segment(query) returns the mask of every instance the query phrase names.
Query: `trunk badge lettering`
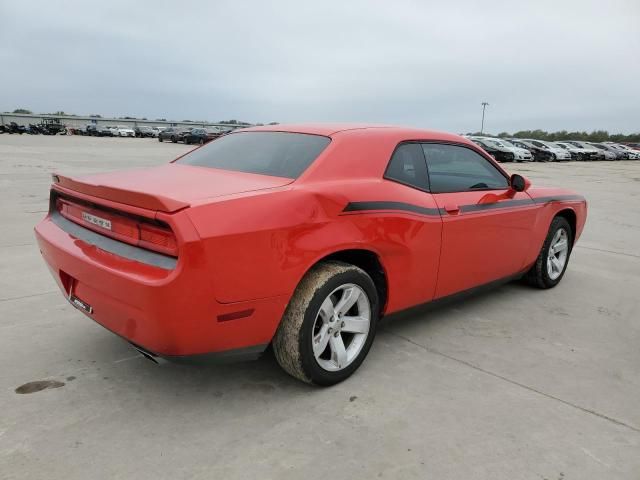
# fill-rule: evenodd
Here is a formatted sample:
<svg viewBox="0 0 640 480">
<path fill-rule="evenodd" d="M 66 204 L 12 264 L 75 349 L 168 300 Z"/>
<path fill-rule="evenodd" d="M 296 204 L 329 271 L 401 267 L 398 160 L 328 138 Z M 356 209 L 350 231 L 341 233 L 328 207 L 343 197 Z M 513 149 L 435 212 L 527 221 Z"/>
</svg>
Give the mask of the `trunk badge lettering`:
<svg viewBox="0 0 640 480">
<path fill-rule="evenodd" d="M 90 214 L 82 211 L 82 216 L 83 220 L 87 222 L 109 230 L 111 230 L 111 223 L 110 221 Z"/>
</svg>

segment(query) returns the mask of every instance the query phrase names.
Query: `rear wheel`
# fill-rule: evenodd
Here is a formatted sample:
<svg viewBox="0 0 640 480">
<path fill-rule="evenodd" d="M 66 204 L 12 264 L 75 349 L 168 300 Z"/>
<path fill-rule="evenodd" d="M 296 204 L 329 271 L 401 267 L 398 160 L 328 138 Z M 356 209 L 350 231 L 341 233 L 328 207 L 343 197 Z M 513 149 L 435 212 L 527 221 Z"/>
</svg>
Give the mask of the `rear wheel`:
<svg viewBox="0 0 640 480">
<path fill-rule="evenodd" d="M 374 339 L 379 312 L 378 296 L 374 283 L 367 273 L 355 266 L 340 262 L 326 262 L 313 267 L 305 276 L 296 289 L 279 326 L 273 341 L 274 352 L 278 362 L 287 373 L 302 381 L 319 385 L 331 385 L 347 379 L 360 365 L 366 356 Z"/>
<path fill-rule="evenodd" d="M 177 143 L 177 138 L 175 136 L 171 136 L 171 142 L 173 143 Z"/>
<path fill-rule="evenodd" d="M 163 140 L 161 136 L 158 136 L 158 140 L 159 142 L 163 142 Z"/>
<path fill-rule="evenodd" d="M 566 270 L 569 261 L 573 240 L 572 230 L 567 220 L 562 217 L 555 217 L 551 224 L 546 238 L 542 248 L 534 264 L 526 275 L 527 281 L 532 285 L 542 289 L 551 288 L 557 285 L 561 280 Z"/>
</svg>

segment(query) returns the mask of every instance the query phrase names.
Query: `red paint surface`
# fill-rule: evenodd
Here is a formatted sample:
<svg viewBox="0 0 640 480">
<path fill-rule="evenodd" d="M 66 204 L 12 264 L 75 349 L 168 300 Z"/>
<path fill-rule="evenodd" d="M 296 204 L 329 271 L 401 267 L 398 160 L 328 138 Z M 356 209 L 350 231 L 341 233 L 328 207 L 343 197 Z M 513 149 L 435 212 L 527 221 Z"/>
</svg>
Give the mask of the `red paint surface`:
<svg viewBox="0 0 640 480">
<path fill-rule="evenodd" d="M 93 307 L 92 318 L 107 328 L 152 352 L 168 355 L 185 355 L 219 351 L 269 343 L 295 288 L 309 268 L 324 257 L 343 250 L 364 249 L 378 255 L 388 282 L 387 314 L 526 270 L 535 261 L 553 217 L 561 210 L 572 210 L 577 218 L 577 239 L 586 219 L 586 201 L 573 199 L 466 212 L 458 207 L 574 194 L 566 190 L 530 187 L 525 193 L 506 190 L 430 194 L 382 178 L 394 148 L 406 139 L 462 143 L 495 163 L 471 142 L 454 134 L 399 128 L 356 128 L 337 125 L 320 126 L 262 127 L 258 130 L 296 131 L 331 136 L 332 142 L 304 174 L 296 180 L 172 164 L 158 167 L 79 178 L 61 177 L 52 189 L 98 206 L 166 223 L 176 235 L 178 246 L 177 269 L 168 271 L 113 255 L 66 234 L 47 217 L 35 228 L 42 254 L 65 295 L 73 293 Z M 347 203 L 376 201 L 401 202 L 443 212 L 434 216 L 391 210 L 343 212 Z M 253 314 L 221 323 L 218 318 L 249 310 Z"/>
</svg>

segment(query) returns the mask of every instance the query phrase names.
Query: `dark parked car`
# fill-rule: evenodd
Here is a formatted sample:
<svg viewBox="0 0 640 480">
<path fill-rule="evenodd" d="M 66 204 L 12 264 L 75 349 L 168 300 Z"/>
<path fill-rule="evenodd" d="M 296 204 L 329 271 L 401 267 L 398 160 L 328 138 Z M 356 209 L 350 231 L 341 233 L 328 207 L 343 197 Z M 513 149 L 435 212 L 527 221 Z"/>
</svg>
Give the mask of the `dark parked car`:
<svg viewBox="0 0 640 480">
<path fill-rule="evenodd" d="M 60 134 L 64 135 L 67 134 L 67 129 L 66 127 L 59 118 L 43 118 L 41 122 L 38 126 L 43 132 L 46 135 L 53 135 Z"/>
<path fill-rule="evenodd" d="M 158 139 L 161 143 L 165 140 L 169 140 L 175 144 L 178 140 L 181 140 L 181 136 L 184 130 L 176 127 L 169 127 L 162 131 L 158 134 Z"/>
<path fill-rule="evenodd" d="M 624 155 L 626 153 L 614 148 L 610 144 L 589 142 L 589 144 L 598 149 L 602 151 L 605 160 L 623 160 L 628 158 L 628 155 Z"/>
<path fill-rule="evenodd" d="M 99 132 L 97 125 L 91 124 L 90 124 L 85 127 L 85 134 L 91 136 L 99 136 L 98 132 Z"/>
<path fill-rule="evenodd" d="M 11 134 L 16 133 L 21 135 L 26 132 L 26 127 L 22 125 L 19 125 L 15 122 L 10 122 L 9 124 L 5 124 L 3 127 L 3 132 L 5 132 Z"/>
<path fill-rule="evenodd" d="M 482 148 L 488 153 L 496 160 L 499 162 L 514 162 L 514 156 L 513 152 L 508 151 L 491 144 L 479 138 L 470 138 L 471 141 Z"/>
<path fill-rule="evenodd" d="M 151 127 L 145 126 L 136 126 L 138 127 L 134 127 L 135 136 L 139 138 L 147 137 L 151 138 L 155 136 L 155 132 L 154 131 Z"/>
<path fill-rule="evenodd" d="M 512 139 L 510 141 L 519 147 L 529 150 L 533 155 L 535 161 L 542 162 L 550 161 L 571 160 L 571 155 L 568 150 L 566 150 L 549 142 L 532 139 Z"/>
<path fill-rule="evenodd" d="M 104 137 L 102 136 L 107 136 L 111 137 L 114 136 L 113 130 L 105 126 L 99 126 L 92 124 L 86 126 L 86 135 L 97 136 Z"/>
<path fill-rule="evenodd" d="M 200 128 L 196 128 L 184 133 L 182 137 L 185 144 L 204 144 L 221 136 L 222 132 L 214 129 Z"/>
</svg>

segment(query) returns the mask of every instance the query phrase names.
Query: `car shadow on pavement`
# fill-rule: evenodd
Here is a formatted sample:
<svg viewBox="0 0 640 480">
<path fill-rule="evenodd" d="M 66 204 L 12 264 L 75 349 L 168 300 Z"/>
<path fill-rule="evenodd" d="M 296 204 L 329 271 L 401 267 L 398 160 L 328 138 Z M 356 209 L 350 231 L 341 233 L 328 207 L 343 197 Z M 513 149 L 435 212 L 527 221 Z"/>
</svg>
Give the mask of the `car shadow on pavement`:
<svg viewBox="0 0 640 480">
<path fill-rule="evenodd" d="M 77 350 L 68 353 L 74 359 L 68 370 L 62 373 L 61 378 L 73 378 L 74 389 L 87 381 L 96 382 L 90 388 L 122 394 L 143 400 L 164 398 L 163 402 L 168 405 L 178 401 L 181 405 L 200 402 L 206 399 L 210 401 L 250 403 L 280 398 L 284 395 L 306 395 L 319 389 L 294 379 L 281 370 L 270 348 L 257 360 L 248 362 L 193 365 L 185 365 L 170 363 L 158 365 L 140 355 L 122 339 L 106 331 L 92 335 L 91 346 L 86 345 L 88 339 L 86 329 L 70 344 L 78 346 Z M 471 312 L 482 303 L 499 301 L 514 294 L 514 290 L 527 290 L 531 288 L 517 282 L 512 282 L 505 285 L 479 290 L 469 294 L 417 307 L 385 317 L 379 324 L 379 334 L 411 332 L 416 326 L 425 331 L 444 325 L 452 314 L 463 307 Z M 348 382 L 356 381 L 366 387 L 367 379 L 361 373 Z M 377 349 L 375 343 L 369 357 L 385 354 L 382 349 Z"/>
</svg>

